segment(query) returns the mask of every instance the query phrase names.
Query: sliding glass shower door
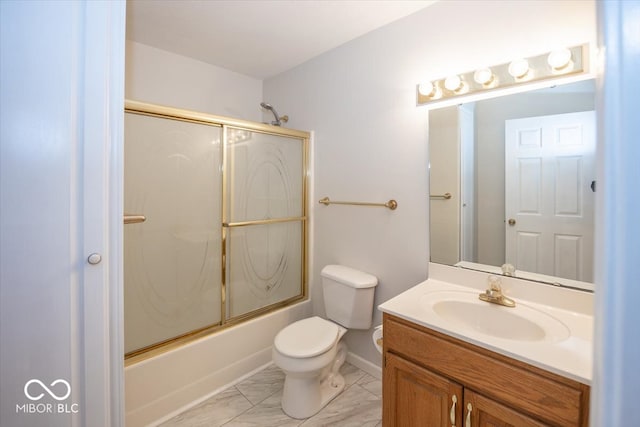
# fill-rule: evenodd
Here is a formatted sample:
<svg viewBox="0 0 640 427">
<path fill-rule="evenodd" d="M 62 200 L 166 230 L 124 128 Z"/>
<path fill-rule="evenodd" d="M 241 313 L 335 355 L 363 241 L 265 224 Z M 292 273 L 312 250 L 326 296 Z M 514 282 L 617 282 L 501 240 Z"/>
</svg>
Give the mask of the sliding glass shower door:
<svg viewBox="0 0 640 427">
<path fill-rule="evenodd" d="M 256 123 L 128 101 L 125 113 L 125 179 L 124 279 L 125 355 L 131 357 L 171 343 L 181 343 L 306 298 L 306 188 L 308 133 Z"/>
<path fill-rule="evenodd" d="M 143 222 L 126 224 L 124 233 L 125 333 L 125 352 L 129 353 L 221 322 L 220 264 L 221 248 L 220 226 L 221 218 L 221 127 L 137 114 L 125 113 L 125 215 L 142 215 L 147 219 Z"/>
<path fill-rule="evenodd" d="M 247 314 L 300 295 L 303 278 L 305 221 L 304 205 L 305 153 L 304 139 L 228 128 L 226 150 L 226 206 L 224 222 L 227 260 L 225 280 L 228 296 L 225 307 L 226 319 L 240 318 Z"/>
</svg>

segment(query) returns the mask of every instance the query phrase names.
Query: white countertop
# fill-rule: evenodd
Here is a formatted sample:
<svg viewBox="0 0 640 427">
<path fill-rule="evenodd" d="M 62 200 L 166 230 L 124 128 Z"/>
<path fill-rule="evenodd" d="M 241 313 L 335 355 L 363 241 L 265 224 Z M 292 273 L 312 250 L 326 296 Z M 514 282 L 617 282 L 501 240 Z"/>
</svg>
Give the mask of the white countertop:
<svg viewBox="0 0 640 427">
<path fill-rule="evenodd" d="M 429 279 L 378 306 L 382 311 L 470 343 L 530 364 L 585 384 L 590 385 L 592 377 L 592 364 L 593 316 L 587 312 L 570 310 L 563 306 L 562 301 L 555 305 L 536 294 L 535 300 L 518 298 L 517 284 L 511 289 L 507 286 L 504 293 L 516 301 L 516 308 L 506 310 L 517 310 L 519 306 L 538 311 L 552 317 L 566 326 L 568 330 L 567 337 L 559 340 L 545 340 L 531 341 L 500 338 L 469 327 L 462 327 L 438 315 L 424 303 L 426 294 L 437 292 L 454 292 L 479 293 L 477 282 L 472 286 L 463 286 L 435 279 Z M 528 289 L 520 293 L 525 294 L 550 292 L 554 296 L 563 291 L 541 285 L 539 289 L 531 290 L 531 285 L 525 285 Z M 585 297 L 581 295 L 576 295 L 577 299 Z M 567 298 L 572 299 L 570 292 Z M 559 298 L 549 298 L 554 301 Z"/>
</svg>

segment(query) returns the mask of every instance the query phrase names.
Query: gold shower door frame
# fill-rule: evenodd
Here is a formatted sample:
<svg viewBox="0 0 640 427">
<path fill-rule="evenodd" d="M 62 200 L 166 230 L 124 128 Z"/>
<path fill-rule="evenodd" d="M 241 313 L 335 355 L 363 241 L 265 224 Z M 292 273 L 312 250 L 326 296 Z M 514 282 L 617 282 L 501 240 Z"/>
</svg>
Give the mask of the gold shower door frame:
<svg viewBox="0 0 640 427">
<path fill-rule="evenodd" d="M 129 100 L 125 100 L 125 112 L 129 113 L 220 127 L 222 128 L 222 152 L 221 215 L 222 221 L 220 225 L 221 241 L 221 308 L 220 322 L 131 352 L 125 355 L 125 362 L 127 366 L 183 345 L 194 340 L 226 328 L 305 299 L 308 295 L 308 194 L 309 132 L 277 127 L 271 125 L 207 114 L 203 113 Z M 256 220 L 229 222 L 228 213 L 229 196 L 228 191 L 229 173 L 228 154 L 228 133 L 229 129 L 246 130 L 251 132 L 297 139 L 302 142 L 302 175 L 301 216 Z M 301 262 L 300 293 L 295 296 L 227 319 L 227 297 L 229 293 L 227 278 L 227 268 L 232 259 L 227 252 L 227 246 L 230 229 L 236 228 L 298 221 L 301 225 Z"/>
</svg>

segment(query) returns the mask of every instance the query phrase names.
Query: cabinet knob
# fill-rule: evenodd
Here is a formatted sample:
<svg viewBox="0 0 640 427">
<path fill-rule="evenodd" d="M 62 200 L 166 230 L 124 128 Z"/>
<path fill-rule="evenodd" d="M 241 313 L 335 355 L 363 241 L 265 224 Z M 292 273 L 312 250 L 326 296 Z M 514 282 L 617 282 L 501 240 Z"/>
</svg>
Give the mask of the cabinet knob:
<svg viewBox="0 0 640 427">
<path fill-rule="evenodd" d="M 468 403 L 467 408 L 467 414 L 465 423 L 465 427 L 471 427 L 471 420 L 472 404 L 470 403 Z"/>
</svg>

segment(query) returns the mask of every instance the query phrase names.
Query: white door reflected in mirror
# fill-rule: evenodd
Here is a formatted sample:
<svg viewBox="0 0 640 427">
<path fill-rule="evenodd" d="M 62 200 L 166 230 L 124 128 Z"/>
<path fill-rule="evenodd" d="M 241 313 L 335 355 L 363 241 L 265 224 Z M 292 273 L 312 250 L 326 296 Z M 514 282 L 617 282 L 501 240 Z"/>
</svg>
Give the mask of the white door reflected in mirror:
<svg viewBox="0 0 640 427">
<path fill-rule="evenodd" d="M 593 282 L 592 264 L 593 260 L 594 196 L 589 184 L 595 179 L 595 111 L 580 112 L 506 120 L 505 128 L 505 217 L 510 219 L 506 228 L 505 261 L 520 270 L 588 282 Z"/>
<path fill-rule="evenodd" d="M 592 116 L 595 105 L 595 84 L 593 79 L 522 93 L 488 99 L 462 105 L 436 109 L 429 111 L 430 235 L 431 262 L 482 270 L 495 274 L 502 274 L 499 266 L 508 263 L 515 265 L 515 277 L 592 290 L 593 238 L 593 189 L 589 186 L 595 178 L 593 171 L 596 139 L 594 120 L 589 124 L 574 122 L 583 114 Z M 533 142 L 538 132 L 542 139 L 543 129 L 523 122 L 518 132 L 522 144 L 537 144 L 538 153 L 531 147 L 519 154 L 509 154 L 505 126 L 507 122 L 555 115 L 572 118 L 570 125 L 546 124 L 555 148 L 539 148 L 542 142 Z M 450 199 L 433 197 L 446 192 L 452 193 Z M 544 226 L 533 225 L 535 219 L 543 219 Z M 510 202 L 508 196 L 513 196 L 517 202 Z M 515 174 L 517 178 L 509 178 L 507 174 Z M 557 225 L 547 225 L 553 219 Z M 517 155 L 521 158 L 507 160 Z"/>
</svg>

